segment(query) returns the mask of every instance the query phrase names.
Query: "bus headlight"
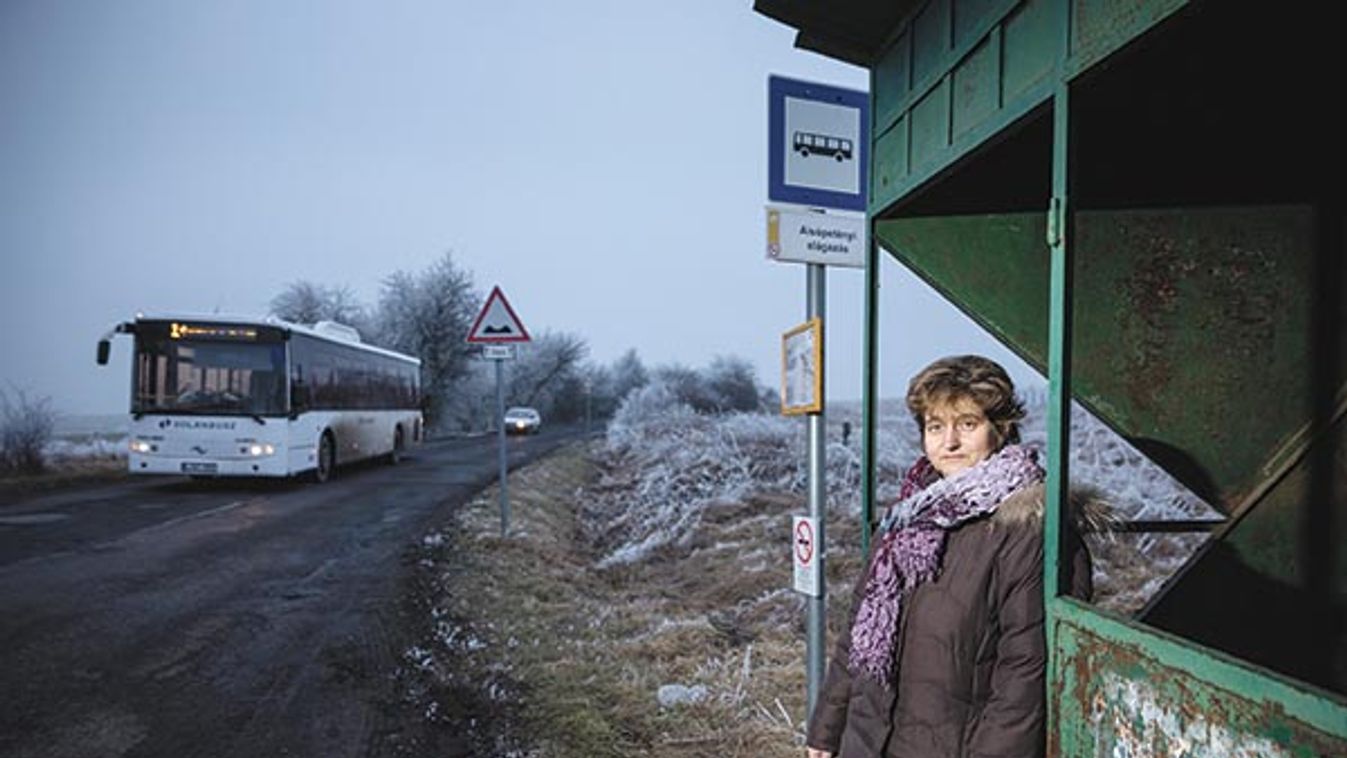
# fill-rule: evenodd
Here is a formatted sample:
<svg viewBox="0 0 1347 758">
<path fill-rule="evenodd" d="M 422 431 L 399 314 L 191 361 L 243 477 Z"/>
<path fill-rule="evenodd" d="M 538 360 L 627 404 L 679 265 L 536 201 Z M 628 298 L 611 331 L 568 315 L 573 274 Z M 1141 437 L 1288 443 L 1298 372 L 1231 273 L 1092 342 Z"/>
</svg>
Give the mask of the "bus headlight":
<svg viewBox="0 0 1347 758">
<path fill-rule="evenodd" d="M 129 445 L 130 452 L 140 454 L 147 454 L 153 450 L 151 443 L 145 440 L 134 438 L 130 440 Z"/>
<path fill-rule="evenodd" d="M 247 447 L 246 453 L 254 457 L 271 456 L 275 451 L 274 445 L 269 444 L 255 443 Z"/>
</svg>

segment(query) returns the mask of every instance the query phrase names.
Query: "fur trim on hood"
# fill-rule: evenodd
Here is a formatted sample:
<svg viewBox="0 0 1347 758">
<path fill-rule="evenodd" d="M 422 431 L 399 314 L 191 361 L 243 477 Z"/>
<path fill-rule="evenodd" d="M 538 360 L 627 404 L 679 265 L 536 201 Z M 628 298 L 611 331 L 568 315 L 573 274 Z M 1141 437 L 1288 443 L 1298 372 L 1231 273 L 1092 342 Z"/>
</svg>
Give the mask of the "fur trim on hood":
<svg viewBox="0 0 1347 758">
<path fill-rule="evenodd" d="M 1114 508 L 1097 488 L 1083 486 L 1071 488 L 1069 495 L 1071 513 L 1076 530 L 1081 534 L 1111 531 L 1118 522 Z M 1022 489 L 1008 497 L 997 508 L 992 517 L 992 523 L 1004 525 L 1031 524 L 1041 524 L 1046 507 L 1045 487 L 1044 483 L 1037 483 Z"/>
</svg>

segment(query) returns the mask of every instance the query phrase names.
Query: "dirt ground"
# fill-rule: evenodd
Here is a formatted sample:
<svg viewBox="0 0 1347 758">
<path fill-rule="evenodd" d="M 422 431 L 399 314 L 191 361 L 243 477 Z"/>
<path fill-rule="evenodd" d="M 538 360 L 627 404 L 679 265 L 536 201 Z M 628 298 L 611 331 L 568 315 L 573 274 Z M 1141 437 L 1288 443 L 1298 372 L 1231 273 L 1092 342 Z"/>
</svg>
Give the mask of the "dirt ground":
<svg viewBox="0 0 1347 758">
<path fill-rule="evenodd" d="M 662 547 L 644 560 L 601 570 L 595 567 L 604 554 L 603 519 L 620 515 L 596 510 L 597 492 L 603 486 L 592 450 L 578 443 L 512 474 L 509 488 L 512 516 L 510 536 L 502 539 L 498 490 L 492 487 L 423 539 L 413 575 L 415 608 L 424 621 L 417 643 L 403 654 L 405 699 L 422 715 L 430 733 L 465 735 L 475 756 L 800 756 L 805 710 L 805 603 L 791 588 L 788 534 L 791 514 L 803 512 L 803 495 L 774 492 L 712 505 L 680 547 Z M 1097 603 L 1123 613 L 1136 608 L 1159 579 L 1145 575 L 1134 542 L 1124 538 L 1091 546 L 1096 555 Z M 839 520 L 828 529 L 829 640 L 835 639 L 849 605 L 849 588 L 860 569 L 858 525 Z"/>
<path fill-rule="evenodd" d="M 601 756 L 799 756 L 805 694 L 803 604 L 790 588 L 787 540 L 791 512 L 799 506 L 791 495 L 767 496 L 717 506 L 686 549 L 668 549 L 641 563 L 597 571 L 593 533 L 582 520 L 584 487 L 596 483 L 597 471 L 585 447 L 576 445 L 511 475 L 511 536 L 501 539 L 498 492 L 492 487 L 425 539 L 417 568 L 417 599 L 427 623 L 420 643 L 405 653 L 407 695 L 427 720 L 447 733 L 467 735 L 476 755 Z"/>
</svg>

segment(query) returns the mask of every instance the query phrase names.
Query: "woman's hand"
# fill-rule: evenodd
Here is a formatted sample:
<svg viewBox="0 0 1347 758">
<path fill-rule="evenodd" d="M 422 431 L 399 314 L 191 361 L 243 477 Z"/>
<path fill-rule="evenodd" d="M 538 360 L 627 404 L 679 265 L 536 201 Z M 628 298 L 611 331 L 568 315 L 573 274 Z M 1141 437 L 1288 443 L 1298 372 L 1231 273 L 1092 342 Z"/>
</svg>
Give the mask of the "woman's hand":
<svg viewBox="0 0 1347 758">
<path fill-rule="evenodd" d="M 807 758 L 833 758 L 833 754 L 823 750 L 807 747 Z"/>
</svg>

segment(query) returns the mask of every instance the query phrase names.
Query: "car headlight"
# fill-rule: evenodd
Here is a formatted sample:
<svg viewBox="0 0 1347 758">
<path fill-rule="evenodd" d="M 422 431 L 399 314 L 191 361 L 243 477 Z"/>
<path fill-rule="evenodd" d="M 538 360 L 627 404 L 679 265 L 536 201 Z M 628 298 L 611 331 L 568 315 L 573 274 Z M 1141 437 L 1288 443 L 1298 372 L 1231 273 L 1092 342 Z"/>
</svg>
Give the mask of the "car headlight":
<svg viewBox="0 0 1347 758">
<path fill-rule="evenodd" d="M 143 454 L 151 452 L 154 447 L 150 442 L 140 439 L 132 439 L 129 443 L 129 448 L 132 453 Z"/>
</svg>

